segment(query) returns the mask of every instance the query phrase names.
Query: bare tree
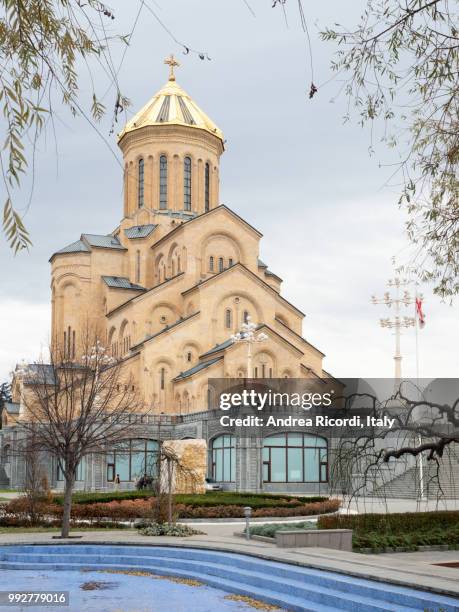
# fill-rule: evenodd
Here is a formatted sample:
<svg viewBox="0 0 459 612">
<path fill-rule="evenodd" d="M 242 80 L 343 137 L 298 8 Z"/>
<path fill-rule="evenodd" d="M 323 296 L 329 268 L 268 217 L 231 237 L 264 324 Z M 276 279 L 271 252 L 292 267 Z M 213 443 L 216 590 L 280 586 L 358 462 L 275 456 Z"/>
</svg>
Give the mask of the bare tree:
<svg viewBox="0 0 459 612">
<path fill-rule="evenodd" d="M 36 447 L 51 454 L 56 460 L 64 478 L 64 503 L 61 535 L 66 538 L 69 534 L 72 499 L 77 467 L 85 455 L 91 452 L 109 450 L 129 437 L 135 437 L 139 429 L 135 415 L 141 408 L 135 384 L 123 361 L 110 357 L 96 336 L 86 334 L 80 342 L 82 356 L 70 362 L 59 348 L 52 346 L 50 363 L 40 361 L 25 367 L 18 373 L 22 376 L 24 387 L 23 395 L 26 414 L 22 423 L 27 433 L 33 432 Z"/>
<path fill-rule="evenodd" d="M 434 483 L 439 499 L 443 494 L 441 477 L 445 477 L 444 471 L 452 468 L 450 461 L 459 451 L 459 398 L 452 402 L 444 403 L 420 397 L 414 400 L 401 383 L 392 397 L 382 401 L 370 393 L 354 393 L 345 398 L 345 409 L 351 407 L 357 399 L 360 406 L 365 406 L 366 414 L 382 422 L 386 417 L 394 420 L 392 428 L 378 426 L 364 428 L 361 434 L 355 435 L 355 429 L 348 437 L 344 431 L 334 450 L 332 465 L 330 469 L 331 484 L 334 489 L 352 497 L 365 494 L 378 489 L 383 490 L 388 481 L 398 473 L 402 473 L 410 465 L 409 458 L 425 462 L 427 468 L 424 483 L 418 483 L 424 490 Z"/>
</svg>

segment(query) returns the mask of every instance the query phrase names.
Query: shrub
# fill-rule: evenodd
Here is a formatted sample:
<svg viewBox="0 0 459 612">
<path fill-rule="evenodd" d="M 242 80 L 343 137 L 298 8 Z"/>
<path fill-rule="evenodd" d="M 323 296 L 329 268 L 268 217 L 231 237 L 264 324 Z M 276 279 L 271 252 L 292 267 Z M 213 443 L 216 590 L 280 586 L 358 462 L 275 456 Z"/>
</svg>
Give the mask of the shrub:
<svg viewBox="0 0 459 612">
<path fill-rule="evenodd" d="M 139 532 L 143 535 L 150 536 L 165 536 L 188 537 L 194 535 L 199 535 L 204 534 L 204 532 L 194 529 L 186 525 L 180 524 L 158 523 L 152 523 L 152 524 L 142 528 Z"/>
<path fill-rule="evenodd" d="M 304 521 L 302 522 L 280 523 L 274 523 L 262 525 L 254 526 L 250 528 L 250 533 L 254 535 L 259 535 L 261 536 L 274 538 L 277 531 L 281 531 L 298 530 L 302 529 L 305 530 L 317 529 L 317 524 L 309 521 Z"/>
</svg>

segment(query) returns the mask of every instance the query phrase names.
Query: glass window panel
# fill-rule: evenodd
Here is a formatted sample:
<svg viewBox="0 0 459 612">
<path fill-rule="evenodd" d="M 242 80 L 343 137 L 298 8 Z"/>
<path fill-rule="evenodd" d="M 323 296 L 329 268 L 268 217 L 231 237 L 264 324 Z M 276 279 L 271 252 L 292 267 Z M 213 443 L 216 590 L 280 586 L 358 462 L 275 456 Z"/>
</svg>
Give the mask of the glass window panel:
<svg viewBox="0 0 459 612">
<path fill-rule="evenodd" d="M 145 440 L 141 439 L 134 439 L 132 440 L 131 441 L 131 449 L 134 450 L 145 450 L 145 444 L 146 444 Z"/>
<path fill-rule="evenodd" d="M 229 481 L 232 482 L 235 480 L 236 466 L 236 453 L 233 451 L 231 451 L 231 469 Z"/>
<path fill-rule="evenodd" d="M 303 478 L 302 470 L 303 450 L 300 448 L 289 448 L 287 452 L 288 452 L 288 482 L 301 482 Z"/>
<path fill-rule="evenodd" d="M 305 435 L 304 438 L 304 444 L 305 446 L 316 447 L 326 447 L 327 443 L 326 439 L 315 436 L 309 436 Z"/>
<path fill-rule="evenodd" d="M 146 473 L 145 456 L 145 452 L 133 452 L 131 456 L 131 475 L 130 479 L 133 480 L 142 476 Z"/>
<path fill-rule="evenodd" d="M 307 482 L 318 482 L 319 478 L 319 455 L 317 450 L 308 448 L 304 450 L 304 480 Z"/>
<path fill-rule="evenodd" d="M 147 443 L 147 450 L 157 450 L 158 446 L 158 445 L 157 441 L 153 440 L 148 440 Z"/>
<path fill-rule="evenodd" d="M 120 480 L 125 481 L 130 481 L 129 466 L 129 454 L 116 453 L 116 459 L 115 470 L 116 474 L 119 474 Z"/>
<path fill-rule="evenodd" d="M 224 436 L 219 436 L 213 440 L 213 448 L 221 448 L 223 444 L 223 440 Z"/>
<path fill-rule="evenodd" d="M 323 463 L 327 462 L 327 449 L 320 449 L 319 454 L 320 452 L 320 462 Z"/>
<path fill-rule="evenodd" d="M 157 452 L 148 452 L 146 455 L 146 467 L 145 472 L 150 476 L 155 476 L 157 472 L 157 468 L 158 454 Z"/>
<path fill-rule="evenodd" d="M 215 474 L 215 478 L 218 482 L 223 480 L 223 471 L 222 450 L 220 449 L 214 451 Z"/>
<path fill-rule="evenodd" d="M 264 440 L 264 445 L 267 446 L 286 446 L 286 434 L 276 434 L 278 435 L 270 436 Z"/>
<path fill-rule="evenodd" d="M 269 448 L 265 447 L 263 449 L 263 461 L 269 461 Z"/>
<path fill-rule="evenodd" d="M 269 467 L 267 463 L 264 463 L 263 466 L 263 481 L 266 482 L 269 480 Z"/>
<path fill-rule="evenodd" d="M 223 450 L 223 480 L 227 482 L 231 480 L 231 449 L 228 448 Z"/>
<path fill-rule="evenodd" d="M 286 452 L 284 448 L 275 448 L 275 447 L 271 449 L 271 482 L 286 482 Z"/>
<path fill-rule="evenodd" d="M 289 433 L 288 436 L 288 445 L 291 446 L 297 446 L 301 447 L 303 444 L 303 436 L 302 434 L 294 433 Z"/>
<path fill-rule="evenodd" d="M 321 482 L 326 482 L 327 480 L 327 466 L 325 465 L 321 465 L 321 479 L 320 477 Z"/>
</svg>

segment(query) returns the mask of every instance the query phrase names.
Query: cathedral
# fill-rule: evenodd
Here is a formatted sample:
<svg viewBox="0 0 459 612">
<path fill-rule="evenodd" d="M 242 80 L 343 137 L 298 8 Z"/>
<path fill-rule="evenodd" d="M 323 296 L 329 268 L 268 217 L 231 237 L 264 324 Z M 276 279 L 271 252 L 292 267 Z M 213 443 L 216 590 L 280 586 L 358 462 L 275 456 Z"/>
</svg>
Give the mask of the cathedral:
<svg viewBox="0 0 459 612">
<path fill-rule="evenodd" d="M 170 438 L 203 438 L 208 444 L 208 476 L 231 490 L 327 492 L 327 440 L 302 433 L 290 444 L 287 434 L 273 442 L 238 438 L 223 432 L 213 412 L 208 410 L 209 378 L 309 378 L 318 380 L 330 376 L 323 369 L 324 354 L 302 336 L 303 312 L 281 295 L 282 279 L 259 258 L 261 231 L 219 201 L 220 158 L 226 148 L 223 133 L 176 81 L 177 62 L 172 56 L 165 61 L 169 68 L 169 80 L 124 127 L 117 137 L 124 161 L 124 197 L 122 219 L 117 227 L 105 235 L 82 233 L 78 239 L 51 255 L 52 338 L 71 360 L 78 355 L 81 332 L 88 323 L 105 342 L 110 354 L 124 362 L 138 388 L 146 421 L 147 438 L 154 439 L 154 420 L 161 414 Z M 126 488 L 133 486 L 138 475 L 132 472 L 132 457 L 126 465 L 112 453 L 110 467 L 103 457 L 86 457 L 76 485 L 86 489 L 109 489 L 116 472 Z M 3 462 L 9 469 L 0 468 L 0 477 L 14 487 L 20 480 L 21 468 L 8 455 L 8 447 L 14 444 L 16 424 L 21 412 L 19 393 L 5 408 L 1 433 Z M 254 322 L 265 340 L 255 345 L 249 363 L 246 344 L 231 339 L 248 320 Z M 280 456 L 289 452 L 298 464 L 295 469 Z M 58 475 L 52 466 L 50 470 L 52 486 L 59 487 Z"/>
</svg>

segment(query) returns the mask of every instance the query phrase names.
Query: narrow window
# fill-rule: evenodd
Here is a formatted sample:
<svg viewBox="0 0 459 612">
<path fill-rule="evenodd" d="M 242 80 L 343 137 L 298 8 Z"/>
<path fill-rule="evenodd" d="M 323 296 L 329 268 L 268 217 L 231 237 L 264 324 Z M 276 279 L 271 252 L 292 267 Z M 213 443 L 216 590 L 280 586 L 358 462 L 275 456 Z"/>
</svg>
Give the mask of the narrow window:
<svg viewBox="0 0 459 612">
<path fill-rule="evenodd" d="M 136 282 L 139 283 L 140 281 L 140 250 L 137 250 L 136 255 Z"/>
<path fill-rule="evenodd" d="M 160 375 L 160 389 L 163 390 L 165 389 L 165 368 L 161 368 Z"/>
<path fill-rule="evenodd" d="M 63 356 L 65 359 L 66 355 L 67 337 L 67 333 L 65 330 L 64 332 L 64 343 Z"/>
<path fill-rule="evenodd" d="M 160 158 L 160 179 L 159 183 L 160 189 L 160 200 L 159 204 L 161 209 L 167 209 L 167 175 L 168 171 L 167 167 L 168 161 L 167 163 L 167 158 L 164 154 Z"/>
<path fill-rule="evenodd" d="M 222 272 L 224 268 L 224 265 L 223 258 L 220 257 L 218 261 L 218 266 L 219 272 Z"/>
<path fill-rule="evenodd" d="M 144 161 L 141 157 L 138 162 L 138 208 L 143 208 L 144 204 Z"/>
<path fill-rule="evenodd" d="M 231 258 L 229 258 L 228 263 L 229 267 L 232 267 L 233 265 L 233 259 Z"/>
<path fill-rule="evenodd" d="M 232 314 L 230 309 L 227 309 L 225 312 L 225 325 L 227 329 L 231 329 L 232 323 Z"/>
<path fill-rule="evenodd" d="M 265 378 L 266 376 L 266 368 L 265 364 L 262 364 L 262 378 Z"/>
<path fill-rule="evenodd" d="M 76 346 L 76 334 L 74 329 L 72 332 L 72 358 L 75 358 Z"/>
<path fill-rule="evenodd" d="M 209 261 L 209 269 L 212 273 L 214 270 L 214 257 L 212 256 L 210 256 Z"/>
<path fill-rule="evenodd" d="M 269 377 L 272 378 L 273 376 L 273 372 L 272 368 L 269 368 Z"/>
<path fill-rule="evenodd" d="M 249 314 L 247 310 L 244 310 L 243 317 L 243 321 L 244 323 L 248 323 L 248 320 Z"/>
<path fill-rule="evenodd" d="M 184 162 L 184 211 L 191 211 L 191 157 L 185 157 Z"/>
<path fill-rule="evenodd" d="M 187 361 L 190 362 L 192 361 L 192 354 L 193 353 L 189 352 L 187 354 Z"/>
<path fill-rule="evenodd" d="M 175 275 L 175 262 L 173 259 L 171 267 L 172 273 L 172 277 L 176 276 Z"/>
<path fill-rule="evenodd" d="M 205 210 L 206 212 L 210 210 L 210 167 L 209 163 L 206 163 L 205 168 Z"/>
<path fill-rule="evenodd" d="M 256 366 L 254 369 L 254 378 L 258 378 L 258 369 Z"/>
<path fill-rule="evenodd" d="M 177 258 L 177 273 L 180 273 L 181 271 L 181 261 L 180 254 Z"/>
<path fill-rule="evenodd" d="M 71 328 L 70 326 L 68 327 L 67 342 L 68 342 L 67 347 L 67 357 L 70 358 L 71 356 Z"/>
</svg>

